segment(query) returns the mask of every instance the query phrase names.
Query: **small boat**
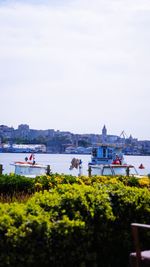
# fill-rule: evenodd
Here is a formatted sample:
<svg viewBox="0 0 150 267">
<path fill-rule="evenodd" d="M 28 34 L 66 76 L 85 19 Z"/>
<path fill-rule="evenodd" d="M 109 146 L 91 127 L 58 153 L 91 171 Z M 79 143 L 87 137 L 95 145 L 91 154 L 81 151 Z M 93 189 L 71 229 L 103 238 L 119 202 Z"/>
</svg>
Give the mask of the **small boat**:
<svg viewBox="0 0 150 267">
<path fill-rule="evenodd" d="M 28 158 L 27 156 L 25 159 L 25 161 L 17 161 L 11 164 L 11 165 L 15 166 L 15 174 L 27 177 L 34 178 L 37 176 L 43 175 L 46 174 L 50 174 L 50 165 L 45 165 L 37 163 L 36 163 L 35 159 L 34 154 L 30 154 L 32 155 Z"/>
<path fill-rule="evenodd" d="M 139 175 L 136 169 L 133 165 L 129 165 L 124 162 L 124 158 L 122 152 L 122 147 L 118 145 L 110 144 L 99 144 L 99 145 L 93 148 L 92 150 L 91 161 L 88 165 L 88 170 L 89 176 L 94 175 L 108 175 L 113 176 L 120 175 L 127 176 L 131 175 L 135 176 Z"/>
</svg>

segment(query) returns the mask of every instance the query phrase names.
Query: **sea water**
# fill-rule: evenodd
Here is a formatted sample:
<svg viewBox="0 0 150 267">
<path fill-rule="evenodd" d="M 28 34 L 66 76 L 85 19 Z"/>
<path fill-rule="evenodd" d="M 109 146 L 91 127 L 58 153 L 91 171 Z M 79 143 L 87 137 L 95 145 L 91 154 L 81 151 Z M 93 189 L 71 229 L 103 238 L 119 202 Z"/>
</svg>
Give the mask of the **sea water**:
<svg viewBox="0 0 150 267">
<path fill-rule="evenodd" d="M 75 175 L 77 176 L 79 171 L 77 169 L 69 170 L 70 164 L 71 166 L 71 161 L 73 158 L 77 158 L 82 160 L 82 167 L 83 165 L 82 171 L 84 175 L 88 175 L 88 163 L 90 162 L 91 156 L 91 155 L 68 154 L 35 154 L 35 161 L 42 164 L 46 165 L 50 165 L 51 169 L 52 172 L 62 174 L 62 173 Z M 27 153 L 0 153 L 0 162 L 3 166 L 3 173 L 6 174 L 14 172 L 14 168 L 15 167 L 10 164 L 16 161 L 24 161 L 25 157 L 29 157 L 31 155 Z M 134 165 L 137 170 L 139 174 L 144 175 L 150 174 L 150 156 L 124 156 L 125 162 L 129 164 Z M 141 163 L 143 164 L 145 168 L 141 170 L 139 167 Z"/>
</svg>

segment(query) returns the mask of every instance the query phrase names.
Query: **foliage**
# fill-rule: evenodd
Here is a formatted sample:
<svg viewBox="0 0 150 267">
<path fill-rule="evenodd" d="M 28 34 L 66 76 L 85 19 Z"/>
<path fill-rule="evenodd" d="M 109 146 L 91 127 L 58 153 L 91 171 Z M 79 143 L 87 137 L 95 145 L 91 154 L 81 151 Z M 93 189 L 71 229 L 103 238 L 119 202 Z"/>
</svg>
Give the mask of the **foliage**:
<svg viewBox="0 0 150 267">
<path fill-rule="evenodd" d="M 35 183 L 37 183 L 37 182 L 41 184 L 41 188 L 46 189 L 48 189 L 56 187 L 60 184 L 74 184 L 74 183 L 82 185 L 106 184 L 118 184 L 118 183 L 122 184 L 126 186 L 136 187 L 143 188 L 150 188 L 150 179 L 149 177 L 145 177 L 139 178 L 132 176 L 128 177 L 122 176 L 115 176 L 117 177 L 111 176 L 94 176 L 90 177 L 86 176 L 76 177 L 76 176 L 60 174 L 56 173 L 57 174 L 52 174 L 49 176 L 44 176 L 36 177 L 35 179 Z"/>
<path fill-rule="evenodd" d="M 19 196 L 21 201 L 24 199 L 26 199 L 35 192 L 40 191 L 49 190 L 53 188 L 57 188 L 58 185 L 69 184 L 90 185 L 99 184 L 100 186 L 104 184 L 122 184 L 126 186 L 136 187 L 141 188 L 146 188 L 150 189 L 150 178 L 146 177 L 140 178 L 140 179 L 133 176 L 129 177 L 120 176 L 116 177 L 108 176 L 94 176 L 90 177 L 86 176 L 77 177 L 75 176 L 55 173 L 54 174 L 39 176 L 35 178 L 29 178 L 13 174 L 7 175 L 0 175 L 0 202 L 10 202 L 16 199 L 19 201 Z"/>
<path fill-rule="evenodd" d="M 92 267 L 128 267 L 129 252 L 133 249 L 132 245 L 130 224 L 133 222 L 144 223 L 149 223 L 150 219 L 150 203 L 149 178 L 140 179 L 132 177 L 116 177 L 92 176 L 91 178 L 83 176 L 77 177 L 65 175 L 52 174 L 49 176 L 43 176 L 32 179 L 13 175 L 9 176 L 0 176 L 0 192 L 13 194 L 13 192 L 25 192 L 33 195 L 26 202 L 0 203 L 0 267 L 13 267 L 48 266 L 63 267 L 67 266 Z M 149 240 L 144 235 L 144 243 L 147 244 Z"/>
<path fill-rule="evenodd" d="M 34 179 L 32 179 L 25 177 L 17 175 L 11 174 L 9 175 L 0 175 L 0 194 L 4 194 L 13 195 L 15 193 L 23 192 L 26 193 L 33 193 L 35 189 L 35 184 Z"/>
</svg>

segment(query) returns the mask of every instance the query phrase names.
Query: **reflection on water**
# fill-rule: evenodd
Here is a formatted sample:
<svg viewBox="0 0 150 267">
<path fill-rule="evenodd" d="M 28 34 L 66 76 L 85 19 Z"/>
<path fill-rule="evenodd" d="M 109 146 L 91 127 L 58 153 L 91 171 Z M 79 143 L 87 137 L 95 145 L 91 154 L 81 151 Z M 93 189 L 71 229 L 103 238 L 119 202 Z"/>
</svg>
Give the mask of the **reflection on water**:
<svg viewBox="0 0 150 267">
<path fill-rule="evenodd" d="M 74 169 L 73 170 L 69 170 L 72 158 L 75 157 L 81 159 L 83 163 L 83 174 L 86 175 L 88 174 L 87 169 L 88 171 L 88 162 L 90 162 L 91 155 L 87 155 L 59 154 L 35 154 L 35 158 L 36 162 L 42 163 L 47 165 L 50 164 L 52 172 L 55 173 L 62 173 L 67 174 L 78 175 L 78 170 Z M 4 170 L 3 173 L 9 173 L 14 172 L 14 167 L 15 166 L 9 165 L 15 161 L 24 161 L 25 157 L 30 155 L 31 154 L 23 153 L 0 153 L 0 164 L 4 164 L 3 165 Z M 150 173 L 150 156 L 124 156 L 126 163 L 131 164 L 135 166 L 139 174 L 143 174 L 142 175 Z M 138 168 L 142 162 L 145 168 L 143 169 Z"/>
</svg>

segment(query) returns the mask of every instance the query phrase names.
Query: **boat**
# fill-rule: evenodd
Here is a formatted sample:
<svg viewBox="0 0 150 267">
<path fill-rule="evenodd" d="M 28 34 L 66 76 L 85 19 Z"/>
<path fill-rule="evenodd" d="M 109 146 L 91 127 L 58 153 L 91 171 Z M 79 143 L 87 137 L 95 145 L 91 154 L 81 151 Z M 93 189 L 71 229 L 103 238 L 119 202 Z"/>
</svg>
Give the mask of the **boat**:
<svg viewBox="0 0 150 267">
<path fill-rule="evenodd" d="M 116 176 L 118 175 L 129 176 L 132 175 L 137 177 L 138 173 L 134 165 L 130 165 L 126 163 L 125 163 L 122 151 L 122 147 L 118 144 L 119 145 L 113 144 L 108 144 L 104 143 L 106 144 L 100 144 L 94 147 L 93 146 L 91 157 L 91 162 L 88 163 L 88 170 L 89 176 L 94 175 L 100 175 Z"/>
<path fill-rule="evenodd" d="M 29 158 L 27 157 L 26 156 L 25 161 L 17 161 L 11 164 L 12 165 L 16 168 L 15 169 L 14 173 L 17 175 L 26 176 L 24 177 L 36 178 L 34 177 L 43 175 L 47 174 L 50 174 L 50 165 L 45 165 L 37 163 L 36 163 L 34 154 L 31 154 Z"/>
</svg>

